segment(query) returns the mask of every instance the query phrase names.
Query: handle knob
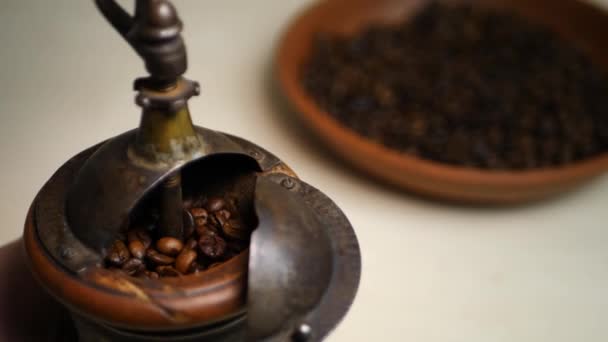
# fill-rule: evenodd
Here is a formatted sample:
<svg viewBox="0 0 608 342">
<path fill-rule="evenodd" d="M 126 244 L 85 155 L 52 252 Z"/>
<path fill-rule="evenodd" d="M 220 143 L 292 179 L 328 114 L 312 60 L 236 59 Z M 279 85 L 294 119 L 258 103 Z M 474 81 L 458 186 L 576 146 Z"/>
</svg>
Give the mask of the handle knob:
<svg viewBox="0 0 608 342">
<path fill-rule="evenodd" d="M 181 34 L 183 26 L 174 6 L 168 0 L 136 0 L 135 15 L 131 16 L 119 5 L 113 0 L 95 0 L 100 11 L 109 22 L 143 59 L 153 82 L 158 83 L 160 87 L 173 85 L 180 76 L 184 74 L 187 68 L 187 58 L 186 49 Z"/>
</svg>

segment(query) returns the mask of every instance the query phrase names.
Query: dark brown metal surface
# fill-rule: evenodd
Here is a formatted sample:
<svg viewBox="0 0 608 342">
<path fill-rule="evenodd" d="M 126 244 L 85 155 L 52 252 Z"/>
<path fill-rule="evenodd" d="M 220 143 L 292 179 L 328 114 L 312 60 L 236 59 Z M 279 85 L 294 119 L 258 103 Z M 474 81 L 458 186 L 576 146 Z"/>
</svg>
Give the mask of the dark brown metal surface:
<svg viewBox="0 0 608 342">
<path fill-rule="evenodd" d="M 136 0 L 135 16 L 131 17 L 125 10 L 113 0 L 96 0 L 97 5 L 101 12 L 119 33 L 145 61 L 146 67 L 155 82 L 161 85 L 174 83 L 187 70 L 187 62 L 186 49 L 181 35 L 182 24 L 173 5 L 167 0 Z"/>
<path fill-rule="evenodd" d="M 88 247 L 77 238 L 66 221 L 66 202 L 68 186 L 72 183 L 78 171 L 84 162 L 98 149 L 100 145 L 96 145 L 80 153 L 68 161 L 57 171 L 42 188 L 35 199 L 33 213 L 37 236 L 47 252 L 57 264 L 62 265 L 65 269 L 76 273 L 81 271 L 88 266 L 101 263 L 102 259 L 99 253 Z"/>
<path fill-rule="evenodd" d="M 281 321 L 283 325 L 280 331 L 261 340 L 269 342 L 287 341 L 292 339 L 296 341 L 321 341 L 333 330 L 346 314 L 355 298 L 359 284 L 361 272 L 361 258 L 359 245 L 354 230 L 344 214 L 331 199 L 315 188 L 300 180 L 284 174 L 276 173 L 267 176 L 264 182 L 271 181 L 290 191 L 305 210 L 310 210 L 317 218 L 321 228 L 327 233 L 331 246 L 331 266 L 332 271 L 328 286 L 325 290 L 319 302 L 309 311 L 303 314 L 286 314 L 286 318 Z M 294 270 L 315 273 L 305 268 L 322 267 L 317 260 L 311 257 L 306 264 L 296 266 Z M 322 286 L 322 280 L 319 284 L 317 279 L 309 279 L 308 283 L 300 286 Z M 282 260 L 275 260 L 275 266 L 281 268 Z M 284 296 L 284 294 L 275 294 L 274 296 Z M 274 268 L 271 263 L 268 267 Z"/>
<path fill-rule="evenodd" d="M 293 180 L 295 184 L 293 190 L 303 199 L 305 204 L 315 212 L 324 227 L 326 227 L 332 244 L 333 271 L 329 286 L 320 303 L 301 321 L 297 329 L 307 331 L 306 326 L 311 328 L 307 337 L 308 341 L 320 341 L 334 329 L 348 312 L 356 296 L 359 285 L 361 273 L 361 257 L 359 244 L 352 226 L 340 208 L 328 197 L 320 191 L 304 182 L 297 180 Z M 274 174 L 271 178 L 276 178 L 280 175 Z"/>
<path fill-rule="evenodd" d="M 332 248 L 330 238 L 327 233 L 327 228 L 322 225 L 313 211 L 293 192 L 265 177 L 261 177 L 257 181 L 255 195 L 255 205 L 259 223 L 258 227 L 252 236 L 249 264 L 248 297 L 248 331 L 250 339 L 257 341 L 272 337 L 286 330 L 289 331 L 299 324 L 299 320 L 315 307 L 327 289 L 332 273 Z"/>
<path fill-rule="evenodd" d="M 179 239 L 183 241 L 184 236 L 183 227 L 184 218 L 182 186 L 181 173 L 182 172 L 178 171 L 169 176 L 162 186 L 162 190 L 160 208 L 160 223 L 159 227 L 161 236 L 171 236 Z"/>
<path fill-rule="evenodd" d="M 135 100 L 136 104 L 146 110 L 158 110 L 174 112 L 186 106 L 188 100 L 192 97 L 200 95 L 200 86 L 197 82 L 181 78 L 176 79 L 172 87 L 159 89 L 155 88 L 156 84 L 149 78 L 139 78 L 134 83 L 134 90 L 139 92 Z"/>
</svg>

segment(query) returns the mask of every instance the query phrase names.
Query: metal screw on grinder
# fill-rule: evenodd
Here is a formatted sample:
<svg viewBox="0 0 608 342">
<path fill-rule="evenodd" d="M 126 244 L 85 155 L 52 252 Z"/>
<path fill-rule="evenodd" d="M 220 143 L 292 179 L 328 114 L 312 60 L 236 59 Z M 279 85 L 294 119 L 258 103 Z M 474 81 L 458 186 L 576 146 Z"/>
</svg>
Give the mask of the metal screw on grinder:
<svg viewBox="0 0 608 342">
<path fill-rule="evenodd" d="M 305 342 L 310 341 L 310 340 L 312 336 L 312 328 L 307 324 L 301 324 L 296 330 L 292 336 L 292 341 L 295 342 Z"/>
<path fill-rule="evenodd" d="M 296 184 L 294 180 L 290 177 L 286 177 L 281 181 L 281 185 L 287 189 L 290 190 L 294 188 Z"/>
</svg>

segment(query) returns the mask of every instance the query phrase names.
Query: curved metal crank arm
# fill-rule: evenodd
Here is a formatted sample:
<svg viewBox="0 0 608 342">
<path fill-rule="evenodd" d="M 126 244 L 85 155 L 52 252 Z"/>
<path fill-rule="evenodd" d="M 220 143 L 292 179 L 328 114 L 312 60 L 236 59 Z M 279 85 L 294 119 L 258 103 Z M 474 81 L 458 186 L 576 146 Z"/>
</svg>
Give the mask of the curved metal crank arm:
<svg viewBox="0 0 608 342">
<path fill-rule="evenodd" d="M 116 30 L 131 46 L 144 61 L 153 82 L 161 85 L 159 89 L 163 90 L 163 86 L 173 85 L 179 77 L 185 73 L 187 66 L 186 48 L 181 35 L 183 25 L 177 14 L 175 7 L 167 0 L 136 0 L 135 7 L 135 15 L 132 16 L 114 0 L 94 0 L 102 14 Z"/>
<path fill-rule="evenodd" d="M 134 24 L 134 18 L 118 4 L 113 0 L 95 0 L 96 5 L 100 11 L 107 20 L 125 40 L 131 44 L 127 36 Z"/>
</svg>

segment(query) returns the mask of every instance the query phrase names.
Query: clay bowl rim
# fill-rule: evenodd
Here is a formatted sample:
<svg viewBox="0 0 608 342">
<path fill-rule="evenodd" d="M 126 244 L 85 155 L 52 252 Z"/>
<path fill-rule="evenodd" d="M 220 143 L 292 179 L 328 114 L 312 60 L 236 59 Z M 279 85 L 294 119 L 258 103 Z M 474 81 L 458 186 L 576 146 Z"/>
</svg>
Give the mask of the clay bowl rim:
<svg viewBox="0 0 608 342">
<path fill-rule="evenodd" d="M 340 2 L 336 0 L 326 0 L 314 4 L 306 9 L 291 21 L 286 31 L 280 39 L 275 58 L 276 63 L 275 76 L 280 89 L 301 118 L 305 120 L 316 134 L 331 146 L 332 150 L 342 158 L 348 160 L 359 168 L 372 173 L 377 177 L 394 184 L 401 183 L 394 177 L 387 177 L 382 172 L 374 171 L 380 162 L 380 167 L 417 174 L 427 179 L 434 179 L 458 185 L 476 185 L 500 188 L 515 187 L 547 186 L 580 181 L 598 175 L 608 169 L 608 152 L 563 166 L 551 168 L 539 168 L 527 170 L 489 170 L 464 167 L 436 162 L 393 150 L 361 135 L 338 122 L 326 111 L 320 108 L 299 82 L 301 64 L 308 56 L 294 56 L 289 50 L 296 44 L 301 44 L 308 55 L 311 45 L 310 32 L 320 32 L 311 18 L 324 12 L 330 3 Z M 346 145 L 359 154 L 368 157 L 370 166 L 362 166 L 339 149 L 338 145 Z M 608 14 L 596 6 L 575 0 L 566 0 L 569 2 L 601 14 L 608 20 Z M 371 24 L 379 21 L 371 15 L 364 20 Z M 403 188 L 412 188 L 401 184 Z M 392 17 L 388 22 L 396 20 Z M 420 3 L 425 1 L 415 0 Z M 346 4 L 350 2 L 341 1 Z"/>
</svg>

